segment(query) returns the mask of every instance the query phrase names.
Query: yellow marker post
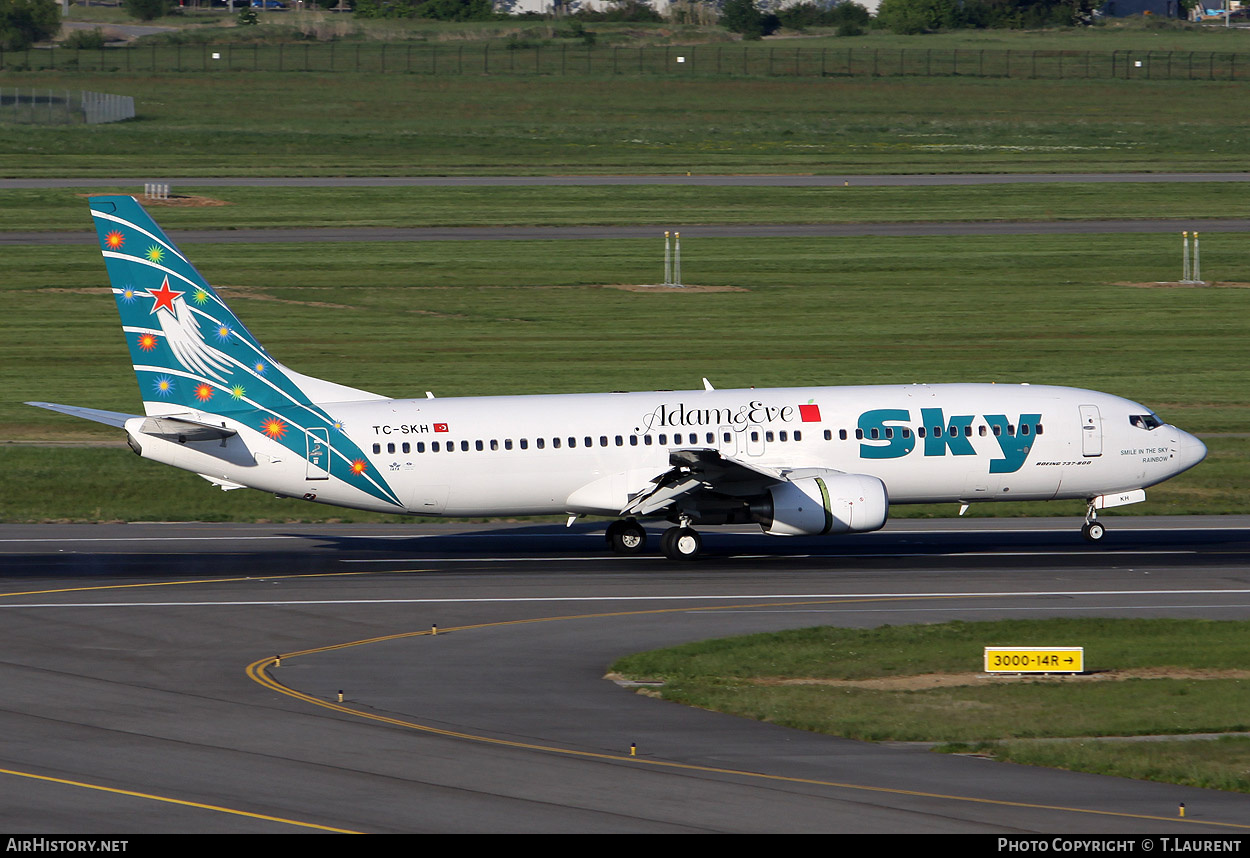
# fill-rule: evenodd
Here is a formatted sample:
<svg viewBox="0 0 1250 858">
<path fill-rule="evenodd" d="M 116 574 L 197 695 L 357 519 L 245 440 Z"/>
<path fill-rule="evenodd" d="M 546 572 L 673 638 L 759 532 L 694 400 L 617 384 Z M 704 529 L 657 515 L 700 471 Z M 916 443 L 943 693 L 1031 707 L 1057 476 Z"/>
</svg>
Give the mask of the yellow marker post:
<svg viewBox="0 0 1250 858">
<path fill-rule="evenodd" d="M 279 655 L 274 657 L 274 667 L 281 667 L 281 656 Z"/>
<path fill-rule="evenodd" d="M 344 694 L 342 690 L 339 690 L 337 696 L 337 701 L 340 703 L 344 702 Z"/>
<path fill-rule="evenodd" d="M 433 624 L 431 630 L 431 635 L 437 636 L 437 628 L 438 628 L 436 624 Z"/>
<path fill-rule="evenodd" d="M 636 754 L 636 743 L 631 743 L 630 750 L 630 756 L 635 758 Z"/>
<path fill-rule="evenodd" d="M 1179 803 L 1179 817 L 1184 819 L 1185 815 L 1185 807 L 1184 803 Z"/>
<path fill-rule="evenodd" d="M 984 647 L 984 671 L 989 673 L 1084 673 L 1083 654 L 1083 647 L 988 647 Z"/>
</svg>

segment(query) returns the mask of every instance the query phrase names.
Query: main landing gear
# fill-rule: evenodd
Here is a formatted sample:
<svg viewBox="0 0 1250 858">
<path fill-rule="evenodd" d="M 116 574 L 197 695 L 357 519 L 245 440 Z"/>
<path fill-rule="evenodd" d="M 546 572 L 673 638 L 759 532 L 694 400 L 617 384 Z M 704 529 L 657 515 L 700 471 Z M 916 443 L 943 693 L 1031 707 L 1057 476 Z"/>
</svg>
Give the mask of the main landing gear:
<svg viewBox="0 0 1250 858">
<path fill-rule="evenodd" d="M 661 540 L 661 550 L 667 558 L 673 560 L 695 560 L 702 550 L 702 541 L 698 532 L 686 525 L 672 527 L 666 530 Z"/>
<path fill-rule="evenodd" d="M 645 529 L 634 519 L 625 519 L 613 522 L 606 528 L 605 539 L 612 551 L 619 554 L 638 554 L 646 549 L 647 535 Z M 684 524 L 667 529 L 661 538 L 661 550 L 666 557 L 673 560 L 695 560 L 702 551 L 702 539 L 698 532 Z"/>
<path fill-rule="evenodd" d="M 1097 520 L 1097 513 L 1092 503 L 1091 503 L 1088 508 L 1085 522 L 1082 527 L 1081 531 L 1084 539 L 1092 543 L 1100 542 L 1104 538 L 1106 531 L 1104 525 Z"/>
<path fill-rule="evenodd" d="M 645 529 L 633 518 L 613 522 L 608 527 L 604 536 L 608 545 L 613 552 L 620 554 L 637 554 L 645 550 L 647 537 Z"/>
</svg>

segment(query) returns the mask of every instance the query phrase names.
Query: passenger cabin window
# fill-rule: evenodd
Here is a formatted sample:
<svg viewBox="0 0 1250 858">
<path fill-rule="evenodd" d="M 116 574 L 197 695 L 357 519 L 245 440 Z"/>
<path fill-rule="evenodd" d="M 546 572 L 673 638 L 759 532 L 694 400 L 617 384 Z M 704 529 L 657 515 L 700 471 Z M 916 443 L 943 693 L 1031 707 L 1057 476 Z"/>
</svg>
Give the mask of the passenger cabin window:
<svg viewBox="0 0 1250 858">
<path fill-rule="evenodd" d="M 513 449 L 513 443 L 512 439 L 508 438 L 504 440 L 504 448 L 507 452 Z"/>
<path fill-rule="evenodd" d="M 381 447 L 380 443 L 374 443 L 372 446 L 372 452 L 379 455 L 381 451 Z"/>
<path fill-rule="evenodd" d="M 417 442 L 416 447 L 418 453 L 425 453 L 425 442 Z"/>
<path fill-rule="evenodd" d="M 540 437 L 535 440 L 536 449 L 545 449 L 545 439 Z"/>
</svg>

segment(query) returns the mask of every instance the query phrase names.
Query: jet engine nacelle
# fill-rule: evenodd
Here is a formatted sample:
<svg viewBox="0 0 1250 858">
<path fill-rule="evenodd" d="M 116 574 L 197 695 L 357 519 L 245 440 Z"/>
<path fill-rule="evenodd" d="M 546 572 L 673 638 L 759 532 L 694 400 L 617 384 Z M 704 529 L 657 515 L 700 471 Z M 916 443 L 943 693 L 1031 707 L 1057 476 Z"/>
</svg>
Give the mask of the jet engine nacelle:
<svg viewBox="0 0 1250 858">
<path fill-rule="evenodd" d="M 771 535 L 790 536 L 873 531 L 881 528 L 887 519 L 889 503 L 885 485 L 879 478 L 865 475 L 829 472 L 821 476 L 808 476 L 771 486 L 762 502 L 752 505 L 752 511 L 764 532 Z"/>
</svg>

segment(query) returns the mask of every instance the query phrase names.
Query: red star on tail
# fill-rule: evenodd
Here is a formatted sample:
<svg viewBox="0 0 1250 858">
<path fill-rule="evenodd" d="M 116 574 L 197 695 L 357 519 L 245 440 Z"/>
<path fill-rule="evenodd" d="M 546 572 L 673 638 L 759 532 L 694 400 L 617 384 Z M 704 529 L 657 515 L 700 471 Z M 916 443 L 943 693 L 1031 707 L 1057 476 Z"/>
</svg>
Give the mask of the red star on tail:
<svg viewBox="0 0 1250 858">
<path fill-rule="evenodd" d="M 171 313 L 176 315 L 173 305 L 174 300 L 184 294 L 183 292 L 178 292 L 171 289 L 168 282 L 168 276 L 166 276 L 159 290 L 153 291 L 149 289 L 149 295 L 155 299 L 155 303 L 151 311 L 154 314 L 163 307 Z"/>
</svg>

